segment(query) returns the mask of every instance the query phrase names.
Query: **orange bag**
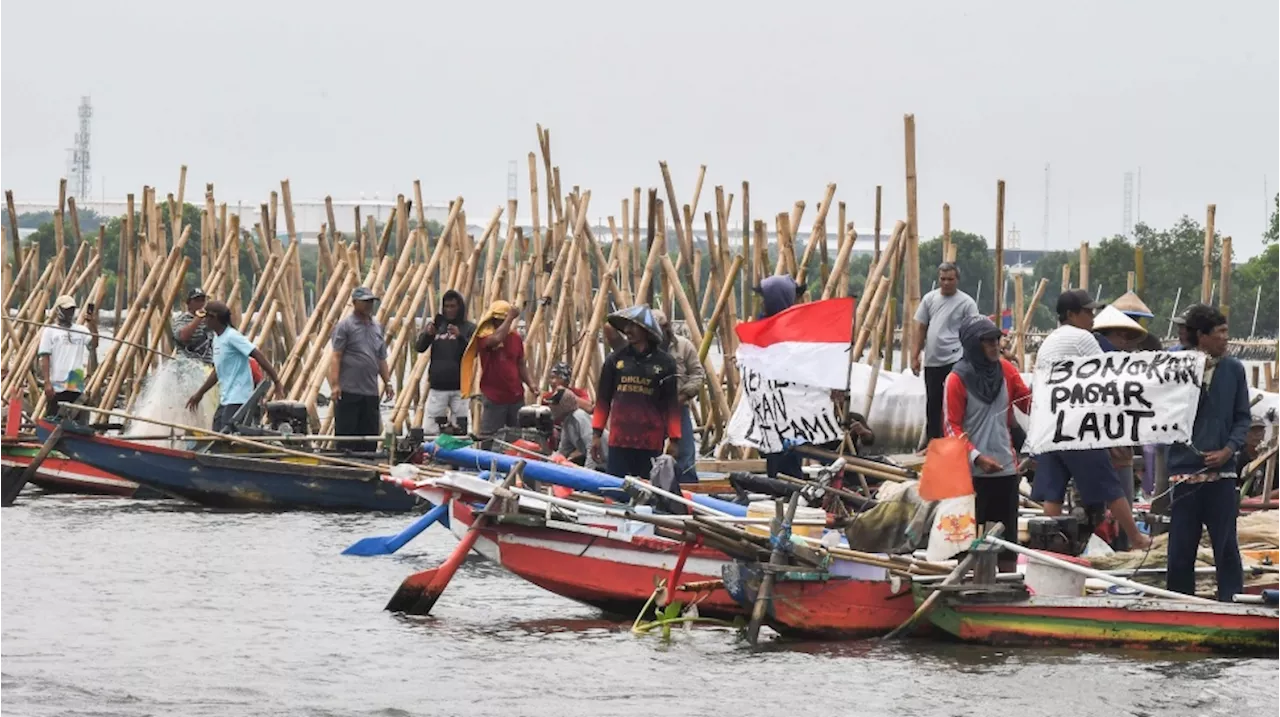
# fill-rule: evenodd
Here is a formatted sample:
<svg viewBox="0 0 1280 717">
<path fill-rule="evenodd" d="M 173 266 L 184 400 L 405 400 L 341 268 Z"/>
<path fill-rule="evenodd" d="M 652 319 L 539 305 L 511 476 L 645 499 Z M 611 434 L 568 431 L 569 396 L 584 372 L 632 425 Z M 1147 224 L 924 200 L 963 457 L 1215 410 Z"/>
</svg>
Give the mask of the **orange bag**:
<svg viewBox="0 0 1280 717">
<path fill-rule="evenodd" d="M 919 496 L 925 501 L 936 501 L 973 494 L 974 490 L 968 455 L 969 449 L 963 434 L 959 436 L 948 436 L 932 439 L 928 445 L 918 487 Z"/>
</svg>

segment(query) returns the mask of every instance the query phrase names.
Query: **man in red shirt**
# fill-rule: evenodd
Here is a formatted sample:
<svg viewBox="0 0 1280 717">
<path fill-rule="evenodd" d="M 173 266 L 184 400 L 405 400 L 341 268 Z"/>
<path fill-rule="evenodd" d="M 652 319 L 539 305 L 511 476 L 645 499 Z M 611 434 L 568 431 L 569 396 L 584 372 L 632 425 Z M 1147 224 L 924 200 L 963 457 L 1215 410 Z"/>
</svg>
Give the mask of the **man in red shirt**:
<svg viewBox="0 0 1280 717">
<path fill-rule="evenodd" d="M 469 392 L 473 383 L 475 358 L 479 359 L 481 369 L 480 386 L 482 410 L 478 434 L 481 438 L 489 438 L 505 427 L 518 427 L 518 410 L 524 406 L 525 387 L 536 396 L 537 390 L 529 377 L 522 338 L 513 328 L 521 312 L 506 301 L 498 300 L 491 305 L 483 317 L 464 354 L 462 364 L 462 391 Z"/>
<path fill-rule="evenodd" d="M 676 456 L 681 432 L 681 419 L 678 398 L 678 370 L 674 359 L 662 348 L 663 332 L 648 306 L 643 304 L 611 314 L 608 322 L 626 336 L 627 344 L 611 353 L 603 362 L 592 424 L 593 433 L 592 454 L 595 461 L 606 460 L 607 472 L 618 477 L 630 476 L 649 477 L 653 460 L 665 450 L 672 456 Z M 607 457 L 602 454 L 602 435 L 607 425 L 609 432 Z"/>
</svg>

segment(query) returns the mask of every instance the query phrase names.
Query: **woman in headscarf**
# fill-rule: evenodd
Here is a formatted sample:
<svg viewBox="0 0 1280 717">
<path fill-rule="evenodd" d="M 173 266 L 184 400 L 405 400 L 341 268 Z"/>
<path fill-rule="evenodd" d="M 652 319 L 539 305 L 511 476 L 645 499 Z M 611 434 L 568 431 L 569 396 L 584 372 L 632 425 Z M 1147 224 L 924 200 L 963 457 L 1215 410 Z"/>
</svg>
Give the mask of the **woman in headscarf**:
<svg viewBox="0 0 1280 717">
<path fill-rule="evenodd" d="M 1013 405 L 1028 408 L 1031 393 L 1014 365 L 1000 356 L 1001 332 L 991 320 L 981 315 L 966 319 L 959 332 L 964 355 L 947 378 L 944 391 L 944 428 L 946 435 L 962 437 L 967 442 L 975 492 L 976 521 L 981 527 L 989 522 L 1003 522 L 1005 538 L 1016 542 L 1020 476 L 1017 471 L 1017 454 L 1012 442 Z M 1001 569 L 1010 570 L 1016 566 L 1015 555 L 1005 550 L 1000 557 Z"/>
</svg>

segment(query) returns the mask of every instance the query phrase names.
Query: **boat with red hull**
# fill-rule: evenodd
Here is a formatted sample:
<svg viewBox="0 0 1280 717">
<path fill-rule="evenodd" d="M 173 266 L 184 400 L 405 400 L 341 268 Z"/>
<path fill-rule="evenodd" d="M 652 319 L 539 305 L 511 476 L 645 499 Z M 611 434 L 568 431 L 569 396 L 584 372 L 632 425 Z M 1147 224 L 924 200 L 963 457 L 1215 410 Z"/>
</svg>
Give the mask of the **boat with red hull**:
<svg viewBox="0 0 1280 717">
<path fill-rule="evenodd" d="M 60 493 L 147 498 L 163 498 L 161 493 L 54 451 L 45 459 L 30 482 L 49 493 Z M 0 466 L 5 472 L 25 470 L 42 447 L 40 443 L 28 441 L 6 441 L 0 450 Z"/>
</svg>

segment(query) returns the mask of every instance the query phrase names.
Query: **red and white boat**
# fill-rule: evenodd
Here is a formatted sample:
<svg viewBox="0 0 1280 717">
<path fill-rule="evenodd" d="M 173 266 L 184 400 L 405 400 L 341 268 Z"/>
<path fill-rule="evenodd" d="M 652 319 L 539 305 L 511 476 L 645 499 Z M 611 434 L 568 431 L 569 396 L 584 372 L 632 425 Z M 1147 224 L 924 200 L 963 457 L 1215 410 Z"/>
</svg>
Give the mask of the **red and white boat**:
<svg viewBox="0 0 1280 717">
<path fill-rule="evenodd" d="M 675 567 L 684 542 L 657 536 L 631 533 L 606 524 L 595 525 L 552 516 L 543 520 L 495 521 L 480 529 L 475 548 L 481 555 L 521 577 L 552 592 L 615 614 L 633 618 L 651 597 L 659 581 L 668 578 Z M 453 472 L 413 491 L 435 505 L 450 500 L 450 530 L 460 539 L 470 527 L 475 517 L 472 501 L 484 502 L 492 493 L 493 485 L 472 475 Z M 724 552 L 699 546 L 689 550 L 679 584 L 720 580 L 723 567 L 733 562 Z M 696 594 L 683 593 L 677 598 L 686 603 L 696 600 L 700 615 L 730 617 L 744 612 L 722 587 Z"/>
<path fill-rule="evenodd" d="M 148 497 L 139 494 L 139 485 L 54 451 L 42 462 L 31 482 L 47 492 L 130 497 Z M 25 470 L 42 447 L 40 443 L 35 442 L 6 440 L 0 452 L 0 466 L 5 472 Z M 145 489 L 141 490 L 158 498 L 158 493 Z"/>
</svg>

